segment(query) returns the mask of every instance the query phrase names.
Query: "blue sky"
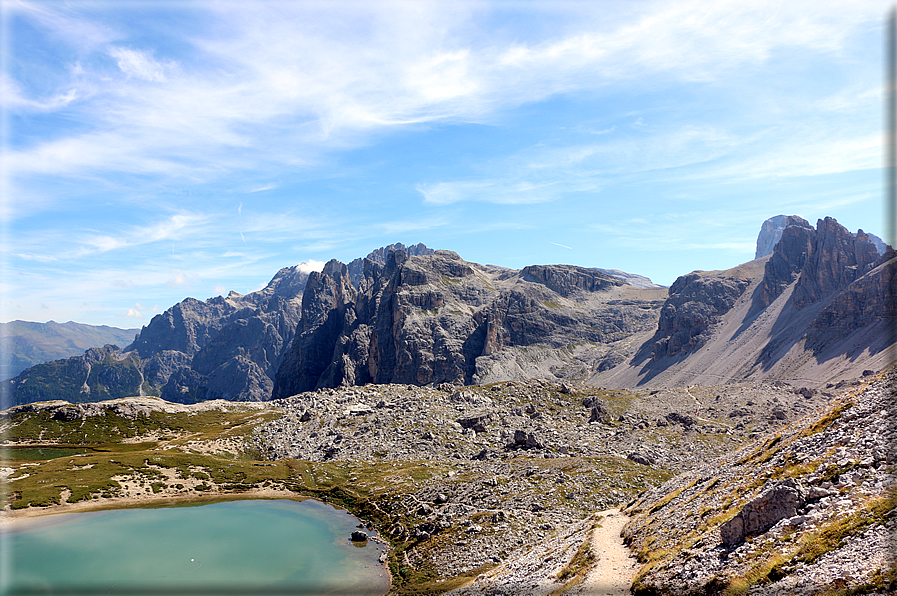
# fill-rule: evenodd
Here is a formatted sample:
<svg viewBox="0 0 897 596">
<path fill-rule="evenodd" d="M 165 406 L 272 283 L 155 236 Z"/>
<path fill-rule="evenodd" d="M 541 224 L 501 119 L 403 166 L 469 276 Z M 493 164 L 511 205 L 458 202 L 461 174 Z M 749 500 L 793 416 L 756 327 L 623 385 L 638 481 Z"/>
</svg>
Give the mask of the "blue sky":
<svg viewBox="0 0 897 596">
<path fill-rule="evenodd" d="M 467 260 L 519 268 L 529 264 L 562 263 L 627 270 L 666 285 L 694 269 L 724 269 L 752 259 L 761 221 L 782 212 L 811 220 L 832 215 L 847 227 L 882 234 L 882 57 L 885 2 L 848 1 L 474 2 L 203 2 L 58 2 L 2 1 L 2 195 L 3 239 L 2 320 L 65 320 L 134 328 L 188 295 L 201 299 L 235 290 L 243 294 L 261 287 L 282 267 L 304 262 L 312 269 L 333 257 L 346 262 L 386 243 L 401 242 L 454 250 Z"/>
</svg>

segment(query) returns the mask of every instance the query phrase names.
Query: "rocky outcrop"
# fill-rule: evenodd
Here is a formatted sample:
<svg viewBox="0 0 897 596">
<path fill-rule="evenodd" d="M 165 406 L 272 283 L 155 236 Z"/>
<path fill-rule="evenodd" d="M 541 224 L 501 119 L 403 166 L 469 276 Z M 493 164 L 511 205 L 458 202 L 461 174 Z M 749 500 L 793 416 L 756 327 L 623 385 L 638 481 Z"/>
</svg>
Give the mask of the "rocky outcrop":
<svg viewBox="0 0 897 596">
<path fill-rule="evenodd" d="M 881 262 L 878 251 L 861 229 L 855 236 L 831 217 L 818 221 L 814 240 L 810 245 L 792 297 L 793 304 L 799 309 L 806 307 L 848 287 L 852 282 L 861 277 Z"/>
<path fill-rule="evenodd" d="M 809 336 L 814 337 L 823 332 L 829 333 L 833 331 L 845 334 L 880 321 L 889 321 L 897 318 L 897 277 L 894 272 L 897 267 L 897 255 L 889 246 L 887 251 L 879 260 L 879 264 L 835 295 L 816 316 L 811 324 Z"/>
<path fill-rule="evenodd" d="M 816 233 L 813 227 L 805 220 L 796 216 L 789 216 L 787 220 L 787 226 L 780 234 L 780 240 L 776 243 L 771 256 L 765 266 L 763 278 L 760 285 L 754 296 L 754 310 L 761 310 L 767 307 L 790 285 L 797 279 L 806 264 L 807 256 L 816 237 Z"/>
<path fill-rule="evenodd" d="M 853 282 L 887 259 L 880 255 L 876 246 L 861 229 L 855 235 L 829 217 L 818 221 L 815 230 L 807 221 L 791 215 L 766 265 L 763 279 L 754 298 L 754 310 L 761 310 L 769 306 L 789 286 L 797 280 L 791 302 L 800 310 L 845 289 Z"/>
<path fill-rule="evenodd" d="M 399 250 L 391 253 L 383 266 L 368 259 L 356 292 L 347 268 L 333 260 L 319 277 L 310 278 L 303 300 L 303 323 L 275 378 L 275 399 L 318 388 L 373 383 L 404 383 L 416 385 L 477 382 L 484 358 L 510 354 L 509 349 L 538 345 L 554 351 L 574 341 L 609 342 L 652 325 L 657 305 L 643 300 L 615 301 L 612 293 L 628 286 L 622 281 L 594 270 L 566 265 L 532 266 L 519 271 L 468 263 L 451 251 L 436 251 L 433 255 L 410 256 Z M 523 369 L 518 372 L 504 378 L 518 378 Z"/>
<path fill-rule="evenodd" d="M 591 270 L 569 265 L 552 265 L 548 266 L 534 265 L 525 267 L 521 273 L 524 279 L 535 281 L 544 285 L 562 296 L 567 297 L 578 291 L 591 292 L 603 290 L 615 285 L 622 285 L 622 281 L 614 277 L 596 270 Z"/>
<path fill-rule="evenodd" d="M 773 253 L 773 249 L 780 239 L 783 231 L 788 224 L 789 217 L 785 215 L 777 215 L 764 221 L 758 236 L 756 244 L 755 259 L 764 257 Z"/>
<path fill-rule="evenodd" d="M 421 256 L 434 254 L 435 250 L 428 247 L 421 243 L 416 244 L 418 245 L 406 246 L 401 243 L 395 243 L 375 250 L 370 253 L 364 258 L 359 258 L 352 261 L 347 265 L 349 276 L 353 284 L 357 289 L 364 275 L 364 261 L 367 260 L 382 266 L 386 264 L 387 259 L 390 253 L 400 251 L 409 256 Z"/>
<path fill-rule="evenodd" d="M 787 479 L 770 487 L 758 496 L 749 502 L 730 520 L 719 527 L 722 543 L 728 546 L 734 546 L 742 542 L 746 537 L 755 535 L 765 532 L 781 520 L 795 516 L 800 508 L 806 504 L 806 492 L 802 486 L 793 479 Z"/>
<path fill-rule="evenodd" d="M 296 338 L 275 376 L 277 387 L 275 397 L 280 394 L 291 395 L 317 386 L 320 379 L 326 375 L 329 382 L 338 385 L 342 382 L 342 371 L 337 370 L 339 362 L 333 363 L 335 345 L 346 324 L 351 325 L 351 321 L 347 321 L 347 315 L 353 316 L 348 309 L 355 303 L 356 291 L 351 282 L 346 265 L 331 259 L 320 273 L 314 272 L 310 275 L 303 297 L 301 325 Z"/>
<path fill-rule="evenodd" d="M 749 285 L 748 280 L 721 275 L 695 272 L 677 279 L 669 290 L 669 297 L 661 310 L 657 333 L 653 339 L 652 355 L 654 360 L 696 350 L 702 346 L 706 340 L 708 331 L 733 305 Z"/>
</svg>

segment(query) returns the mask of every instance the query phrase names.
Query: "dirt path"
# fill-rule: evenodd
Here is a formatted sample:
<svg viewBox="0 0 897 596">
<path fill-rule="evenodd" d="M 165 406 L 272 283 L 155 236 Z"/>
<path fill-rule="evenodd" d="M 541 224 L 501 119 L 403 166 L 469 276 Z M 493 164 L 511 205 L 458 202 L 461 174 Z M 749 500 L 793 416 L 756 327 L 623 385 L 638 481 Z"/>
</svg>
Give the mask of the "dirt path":
<svg viewBox="0 0 897 596">
<path fill-rule="evenodd" d="M 599 526 L 592 533 L 592 549 L 597 559 L 595 566 L 589 571 L 584 582 L 569 593 L 586 596 L 629 596 L 633 578 L 640 566 L 620 537 L 620 532 L 629 519 L 617 509 L 610 509 L 597 514 L 604 517 Z"/>
</svg>

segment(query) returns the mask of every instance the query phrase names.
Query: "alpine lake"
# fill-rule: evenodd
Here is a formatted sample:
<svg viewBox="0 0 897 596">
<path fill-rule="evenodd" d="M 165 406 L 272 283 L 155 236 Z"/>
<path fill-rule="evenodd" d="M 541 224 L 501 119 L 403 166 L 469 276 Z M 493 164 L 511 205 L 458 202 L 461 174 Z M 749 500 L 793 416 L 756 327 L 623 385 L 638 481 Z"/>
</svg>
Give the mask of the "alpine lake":
<svg viewBox="0 0 897 596">
<path fill-rule="evenodd" d="M 1 529 L 3 560 L 0 569 L 0 594 L 132 595 L 206 595 L 343 594 L 369 596 L 384 594 L 389 588 L 389 572 L 377 560 L 386 548 L 377 542 L 352 543 L 349 538 L 360 520 L 331 505 L 311 499 L 302 501 L 282 500 L 233 500 L 202 505 L 115 510 L 47 515 Z"/>
</svg>

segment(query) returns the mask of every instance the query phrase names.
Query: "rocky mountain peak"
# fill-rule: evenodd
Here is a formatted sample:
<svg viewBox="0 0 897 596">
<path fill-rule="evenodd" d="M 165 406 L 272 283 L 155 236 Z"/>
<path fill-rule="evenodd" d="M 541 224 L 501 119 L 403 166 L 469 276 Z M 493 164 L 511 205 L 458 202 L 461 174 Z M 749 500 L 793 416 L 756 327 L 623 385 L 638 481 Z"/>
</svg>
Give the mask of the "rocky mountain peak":
<svg viewBox="0 0 897 596">
<path fill-rule="evenodd" d="M 777 215 L 764 221 L 757 239 L 756 246 L 755 259 L 764 257 L 771 254 L 775 246 L 781 238 L 783 230 L 787 227 L 789 216 L 783 215 Z"/>
<path fill-rule="evenodd" d="M 793 297 L 793 303 L 799 309 L 816 302 L 846 288 L 854 281 L 872 269 L 879 260 L 878 251 L 866 234 L 855 236 L 833 218 L 818 219 L 814 241 L 809 246 Z"/>
<path fill-rule="evenodd" d="M 381 266 L 385 266 L 387 262 L 389 255 L 394 252 L 401 251 L 407 256 L 422 256 L 434 254 L 435 250 L 427 247 L 422 242 L 415 245 L 407 246 L 401 243 L 396 243 L 373 250 L 364 258 L 359 258 L 352 261 L 348 264 L 348 269 L 353 285 L 357 288 L 364 277 L 364 263 L 366 260 Z"/>
<path fill-rule="evenodd" d="M 303 323 L 277 374 L 273 396 L 277 399 L 318 388 L 371 383 L 399 383 L 422 385 L 437 383 L 471 383 L 520 377 L 525 366 L 538 366 L 540 376 L 549 372 L 545 363 L 532 364 L 532 356 L 514 351 L 526 346 L 539 345 L 549 356 L 574 341 L 601 342 L 652 324 L 660 301 L 636 299 L 637 290 L 621 280 L 592 269 L 566 265 L 534 265 L 518 271 L 469 263 L 452 251 L 439 250 L 427 255 L 409 255 L 402 250 L 390 251 L 383 266 L 370 259 L 363 260 L 363 275 L 353 295 L 354 285 L 348 285 L 345 271 L 332 261 L 319 276 L 310 276 L 303 300 Z M 625 292 L 632 292 L 633 300 L 613 300 L 612 291 Z M 606 355 L 600 349 L 589 358 Z"/>
<path fill-rule="evenodd" d="M 766 264 L 764 278 L 755 299 L 759 309 L 767 307 L 796 279 L 805 265 L 807 256 L 816 237 L 816 230 L 805 220 L 797 216 L 788 216 L 786 220 L 786 226 L 779 234 L 780 239 L 776 244 L 769 259 Z"/>
<path fill-rule="evenodd" d="M 302 295 L 306 282 L 311 271 L 309 266 L 305 263 L 300 264 L 283 268 L 278 271 L 267 285 L 257 293 L 260 295 L 276 295 L 281 296 L 287 299 L 293 299 Z"/>
</svg>

